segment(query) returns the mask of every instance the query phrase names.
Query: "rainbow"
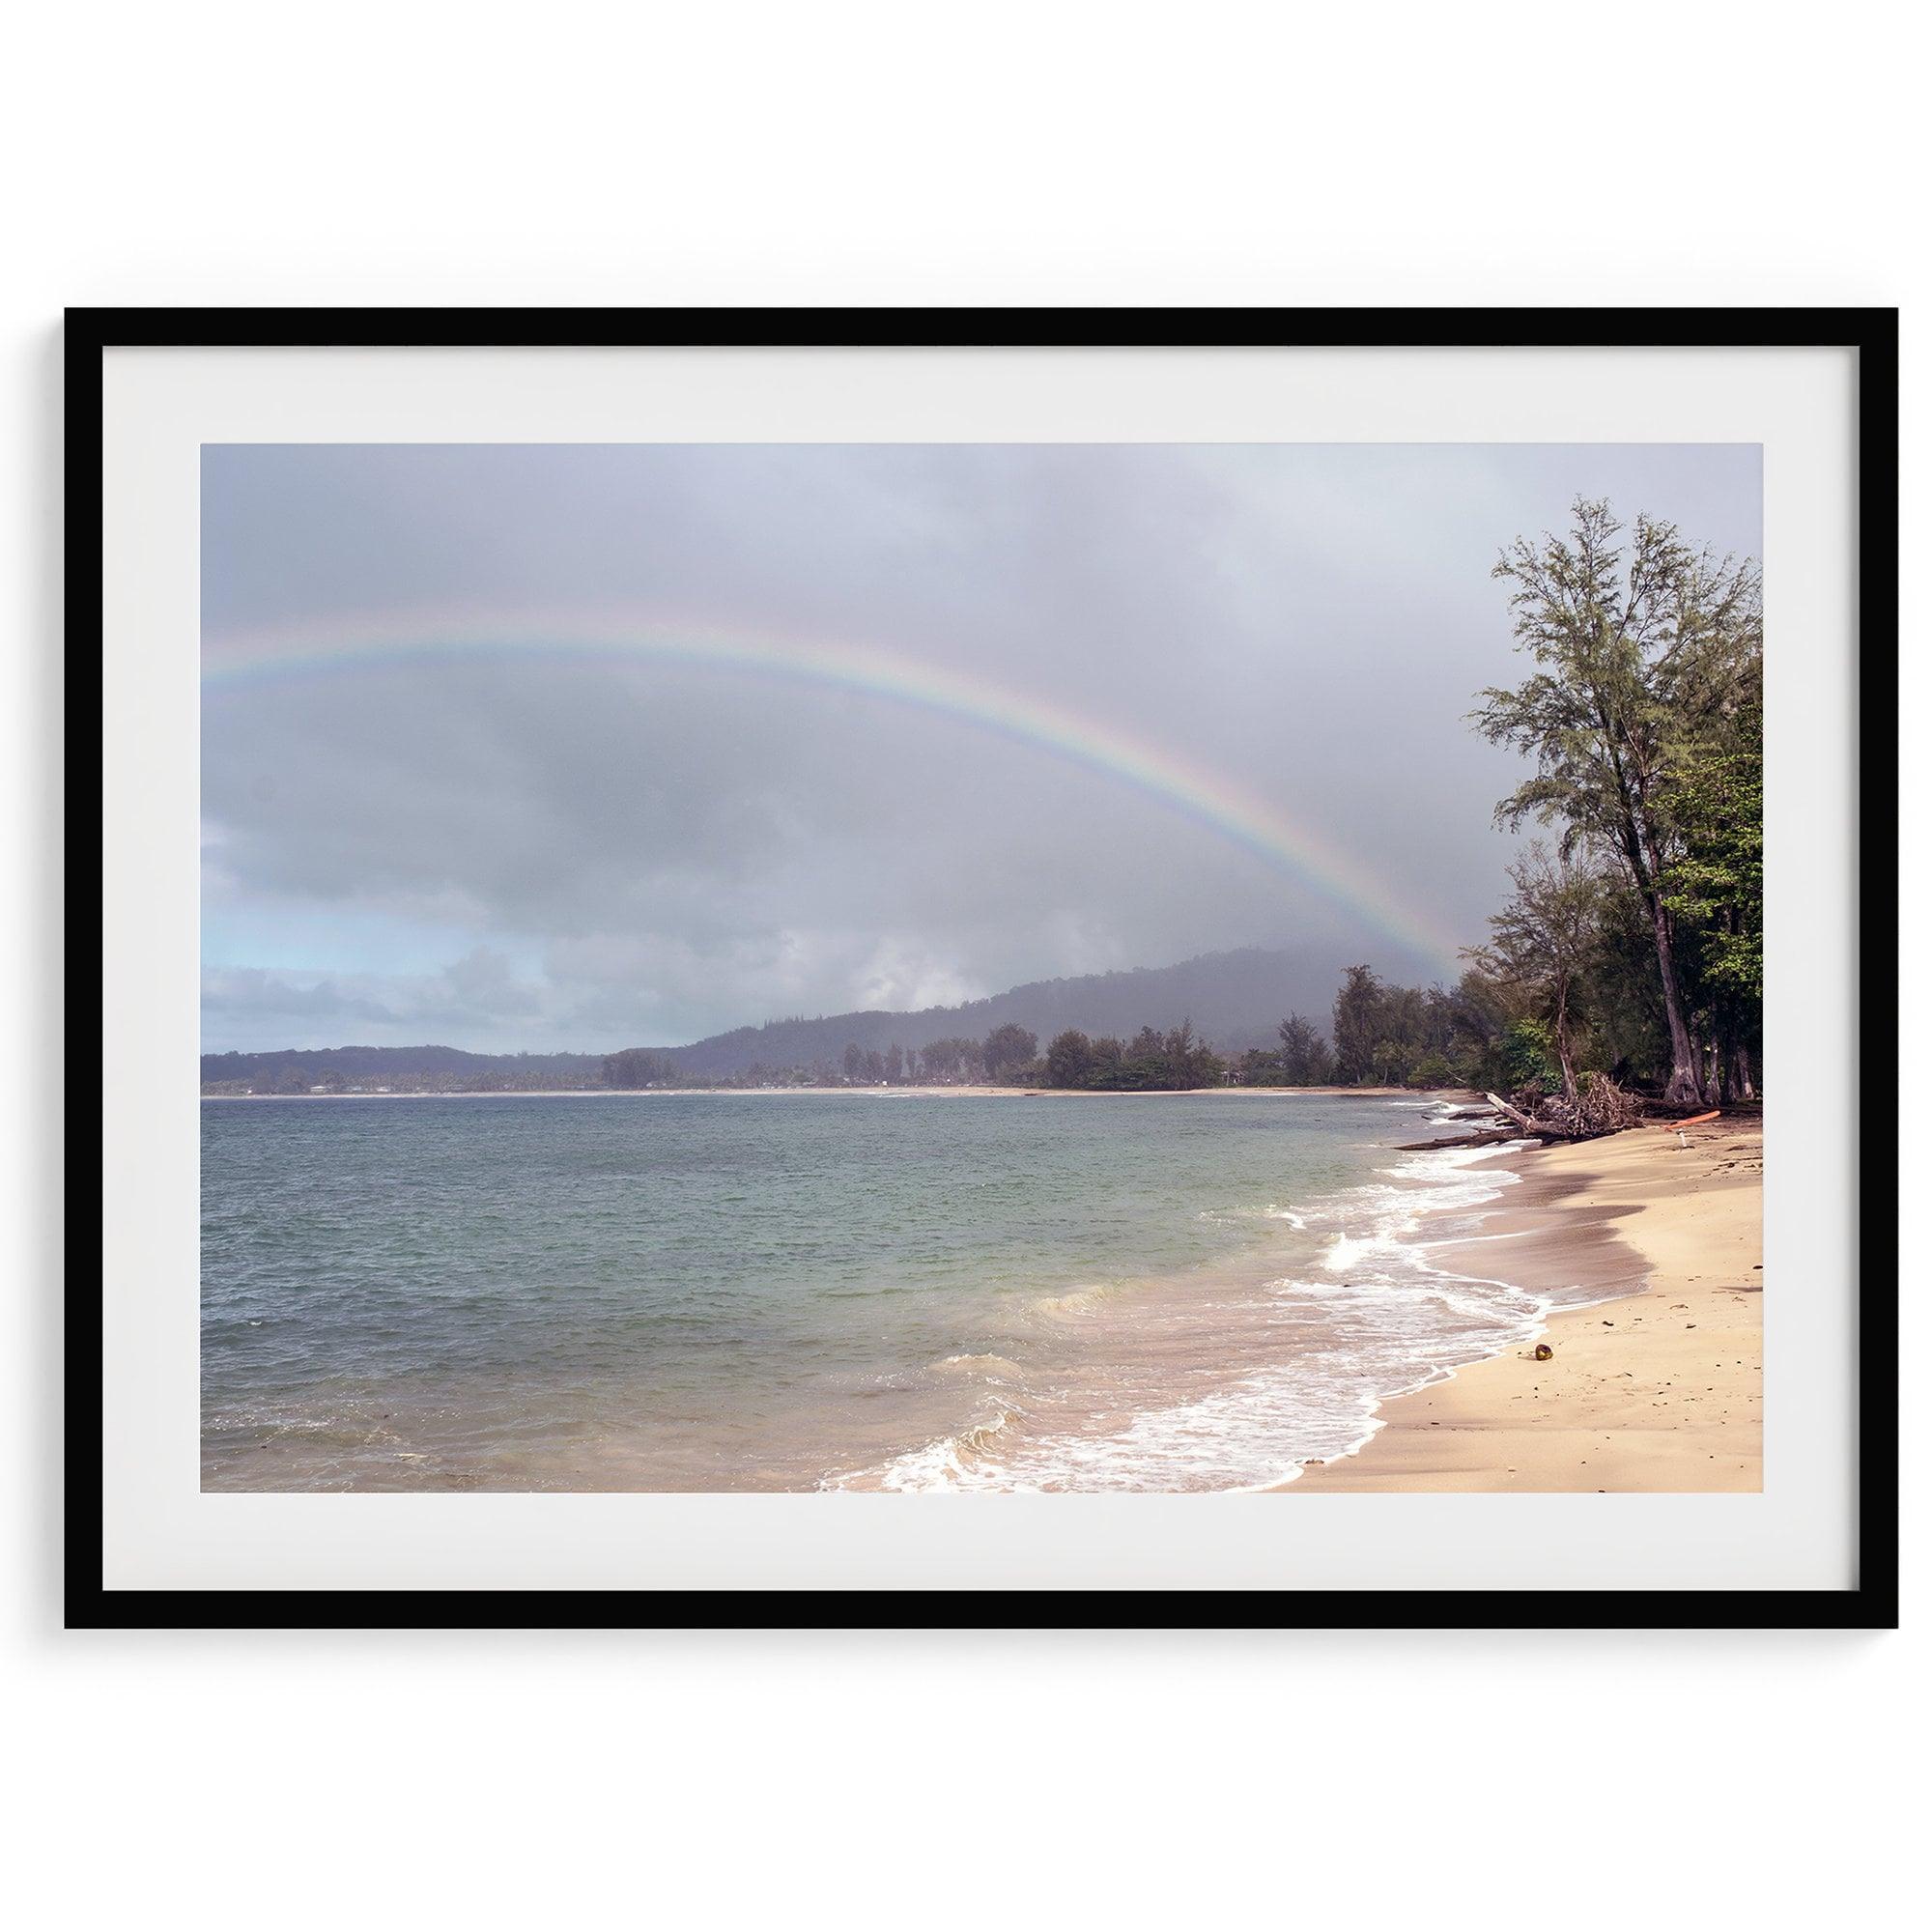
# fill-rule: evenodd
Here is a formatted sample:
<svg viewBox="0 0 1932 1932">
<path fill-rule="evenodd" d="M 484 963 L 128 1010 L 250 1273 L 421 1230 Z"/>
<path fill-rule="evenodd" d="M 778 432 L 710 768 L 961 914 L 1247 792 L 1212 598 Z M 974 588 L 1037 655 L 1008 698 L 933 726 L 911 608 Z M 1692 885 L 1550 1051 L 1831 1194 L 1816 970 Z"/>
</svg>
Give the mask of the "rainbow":
<svg viewBox="0 0 1932 1932">
<path fill-rule="evenodd" d="M 1291 821 L 1236 786 L 1225 775 L 1188 762 L 1173 751 L 1029 694 L 870 647 L 663 619 L 638 620 L 570 613 L 526 615 L 511 622 L 462 611 L 355 618 L 205 638 L 202 685 L 209 696 L 364 668 L 545 657 L 586 661 L 638 661 L 745 673 L 898 703 L 1029 746 L 1135 789 L 1213 832 L 1454 976 L 1459 970 L 1457 941 L 1419 918 L 1350 857 L 1304 823 Z"/>
</svg>

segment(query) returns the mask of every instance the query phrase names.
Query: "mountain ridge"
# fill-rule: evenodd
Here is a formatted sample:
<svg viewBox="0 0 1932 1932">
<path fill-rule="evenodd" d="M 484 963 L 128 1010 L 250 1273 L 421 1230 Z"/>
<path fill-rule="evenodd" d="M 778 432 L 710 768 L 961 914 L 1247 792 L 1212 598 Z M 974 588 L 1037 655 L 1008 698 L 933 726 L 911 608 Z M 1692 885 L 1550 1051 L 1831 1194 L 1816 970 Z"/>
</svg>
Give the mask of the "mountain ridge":
<svg viewBox="0 0 1932 1932">
<path fill-rule="evenodd" d="M 1343 963 L 1300 950 L 1248 947 L 1203 953 L 1174 964 L 1030 981 L 976 1001 L 911 1010 L 861 1009 L 808 1018 L 798 1015 L 737 1028 L 679 1046 L 650 1049 L 693 1076 L 728 1077 L 754 1069 L 837 1065 L 848 1043 L 866 1051 L 917 1050 L 945 1037 L 980 1038 L 1000 1025 L 1016 1024 L 1036 1033 L 1042 1047 L 1054 1035 L 1072 1027 L 1094 1036 L 1129 1036 L 1145 1025 L 1166 1030 L 1191 1020 L 1198 1035 L 1225 1054 L 1274 1046 L 1278 1022 L 1293 1010 L 1325 1021 Z M 489 1054 L 443 1046 L 386 1047 L 349 1045 L 202 1055 L 203 1085 L 313 1077 L 313 1081 L 490 1077 L 535 1085 L 549 1079 L 590 1084 L 601 1074 L 603 1054 L 547 1053 Z"/>
<path fill-rule="evenodd" d="M 1018 1024 L 1037 1034 L 1042 1046 L 1053 1035 L 1072 1027 L 1093 1035 L 1130 1035 L 1146 1024 L 1166 1030 L 1191 1019 L 1198 1034 L 1226 1053 L 1274 1044 L 1276 1027 L 1292 1009 L 1325 1015 L 1341 970 L 1285 950 L 1243 948 L 1201 954 L 1166 967 L 1144 967 L 1030 981 L 979 1000 L 912 1010 L 863 1009 L 814 1017 L 771 1020 L 663 1051 L 689 1073 L 744 1072 L 756 1064 L 775 1066 L 837 1061 L 847 1044 L 882 1052 L 895 1043 L 911 1050 L 950 1037 L 980 1038 L 999 1025 Z"/>
</svg>

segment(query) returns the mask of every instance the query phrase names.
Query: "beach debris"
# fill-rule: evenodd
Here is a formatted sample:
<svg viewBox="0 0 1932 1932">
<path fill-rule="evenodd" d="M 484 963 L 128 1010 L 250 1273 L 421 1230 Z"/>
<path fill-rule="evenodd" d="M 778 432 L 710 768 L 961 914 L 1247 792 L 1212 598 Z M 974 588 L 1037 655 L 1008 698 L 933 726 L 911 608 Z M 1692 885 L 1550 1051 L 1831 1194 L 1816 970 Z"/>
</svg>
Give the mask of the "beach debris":
<svg viewBox="0 0 1932 1932">
<path fill-rule="evenodd" d="M 1489 1092 L 1484 1096 L 1502 1118 L 1543 1140 L 1575 1140 L 1596 1138 L 1638 1126 L 1641 1112 L 1637 1101 L 1605 1073 L 1584 1073 L 1575 1096 L 1549 1095 L 1533 1086 L 1520 1090 L 1512 1101 Z"/>
<path fill-rule="evenodd" d="M 1499 1116 L 1513 1122 L 1524 1132 L 1542 1139 L 1566 1139 L 1575 1138 L 1568 1131 L 1547 1122 L 1541 1122 L 1522 1108 L 1503 1099 L 1493 1093 L 1487 1093 L 1485 1096 Z"/>
<path fill-rule="evenodd" d="M 1539 1362 L 1553 1359 L 1553 1349 L 1547 1343 L 1539 1343 L 1533 1352 L 1533 1358 Z"/>
<path fill-rule="evenodd" d="M 1488 1128 L 1477 1132 L 1438 1138 L 1418 1143 L 1397 1144 L 1393 1151 L 1427 1151 L 1442 1149 L 1457 1149 L 1505 1144 L 1519 1139 L 1519 1134 L 1508 1128 Z"/>
</svg>

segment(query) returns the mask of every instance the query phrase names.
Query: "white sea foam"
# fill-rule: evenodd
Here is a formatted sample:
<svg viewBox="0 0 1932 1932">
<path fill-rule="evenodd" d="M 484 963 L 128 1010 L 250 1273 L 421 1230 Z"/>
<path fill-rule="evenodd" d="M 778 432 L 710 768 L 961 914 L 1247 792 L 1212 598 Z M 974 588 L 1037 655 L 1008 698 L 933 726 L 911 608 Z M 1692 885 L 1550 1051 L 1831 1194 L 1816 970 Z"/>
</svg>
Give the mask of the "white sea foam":
<svg viewBox="0 0 1932 1932">
<path fill-rule="evenodd" d="M 1307 1223 L 1296 1208 L 1280 1207 L 1271 1202 L 1264 1206 L 1205 1208 L 1199 1211 L 1199 1219 L 1224 1224 L 1257 1220 L 1282 1221 L 1297 1231 L 1303 1230 Z"/>
<path fill-rule="evenodd" d="M 1435 1218 L 1476 1211 L 1517 1183 L 1518 1174 L 1495 1158 L 1522 1143 L 1492 1149 L 1440 1151 L 1406 1155 L 1370 1182 L 1296 1208 L 1264 1211 L 1321 1241 L 1313 1268 L 1252 1284 L 1243 1313 L 1261 1333 L 1279 1342 L 1278 1358 L 1220 1387 L 1123 1416 L 1107 1416 L 1104 1400 L 1085 1411 L 1071 1394 L 1049 1413 L 1030 1414 L 1004 1402 L 987 1408 L 969 1429 L 895 1458 L 868 1480 L 893 1490 L 1111 1491 L 1252 1491 L 1292 1479 L 1305 1462 L 1350 1454 L 1373 1436 L 1381 1401 L 1445 1378 L 1458 1367 L 1528 1340 L 1540 1330 L 1548 1303 L 1503 1282 L 1448 1271 L 1430 1260 L 1428 1243 L 1411 1238 Z M 1083 1312 L 1075 1297 L 1058 1297 L 1055 1309 Z"/>
<path fill-rule="evenodd" d="M 1011 1360 L 993 1353 L 952 1354 L 932 1364 L 929 1373 L 937 1377 L 978 1378 L 995 1382 L 1018 1382 L 1024 1380 L 1024 1371 Z"/>
</svg>

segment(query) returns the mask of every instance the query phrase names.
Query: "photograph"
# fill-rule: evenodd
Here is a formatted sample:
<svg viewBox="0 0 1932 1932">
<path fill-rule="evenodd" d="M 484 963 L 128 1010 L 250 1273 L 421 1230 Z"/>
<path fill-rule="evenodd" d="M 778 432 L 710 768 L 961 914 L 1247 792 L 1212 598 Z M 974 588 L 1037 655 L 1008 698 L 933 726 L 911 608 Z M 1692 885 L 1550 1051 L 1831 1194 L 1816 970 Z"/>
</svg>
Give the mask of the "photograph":
<svg viewBox="0 0 1932 1932">
<path fill-rule="evenodd" d="M 1932 1162 L 1900 983 L 1932 950 L 1900 859 L 1932 848 L 1915 723 L 1932 711 L 1932 650 L 1899 648 L 1900 533 L 1920 527 L 1928 365 L 1922 84 L 1891 9 L 1784 21 L 1696 1 L 1626 9 L 576 8 L 497 16 L 388 5 L 313 14 L 188 5 L 27 10 L 14 26 L 4 493 L 13 1109 L 4 1685 L 24 1925 L 120 1932 L 180 1896 L 204 1919 L 298 1932 L 523 1932 L 542 1923 L 967 1928 L 1313 1925 L 1884 1923 L 1918 1882 L 1918 1812 L 1897 1746 L 1932 1682 L 1907 1605 L 1923 1565 L 1900 1502 L 1932 1485 L 1908 1401 L 1929 1316 L 1909 1189 Z"/>
<path fill-rule="evenodd" d="M 1765 1129 L 1801 1041 L 1765 1036 L 1764 457 L 1754 442 L 204 441 L 200 447 L 199 1489 L 207 1492 L 1713 1493 L 1764 1490 Z"/>
</svg>

